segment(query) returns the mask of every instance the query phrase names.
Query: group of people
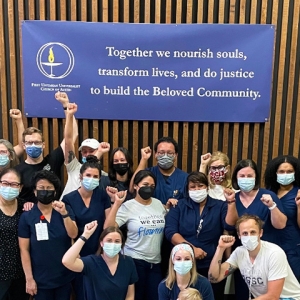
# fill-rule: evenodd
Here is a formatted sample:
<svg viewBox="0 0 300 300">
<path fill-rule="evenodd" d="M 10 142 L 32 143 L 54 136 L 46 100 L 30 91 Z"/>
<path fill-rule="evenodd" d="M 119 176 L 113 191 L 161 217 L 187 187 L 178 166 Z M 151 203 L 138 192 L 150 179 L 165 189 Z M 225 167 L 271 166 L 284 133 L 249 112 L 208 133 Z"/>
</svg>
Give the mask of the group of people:
<svg viewBox="0 0 300 300">
<path fill-rule="evenodd" d="M 43 152 L 45 145 L 41 131 L 32 127 L 25 129 L 21 124 L 22 116 L 20 111 L 12 109 L 11 116 L 16 119 L 19 135 L 19 145 L 14 148 L 7 140 L 0 140 L 0 300 L 28 300 L 30 295 L 37 300 L 70 300 L 71 296 L 79 300 L 117 299 L 136 300 L 158 300 L 188 299 L 219 300 L 224 299 L 224 289 L 227 277 L 234 273 L 236 299 L 289 299 L 300 300 L 300 179 L 300 160 L 291 156 L 279 156 L 268 163 L 264 178 L 265 188 L 260 187 L 260 176 L 255 162 L 250 159 L 240 160 L 231 173 L 229 160 L 226 154 L 219 151 L 202 155 L 200 169 L 189 174 L 175 167 L 179 146 L 172 137 L 162 137 L 154 144 L 154 154 L 158 165 L 148 168 L 147 163 L 152 154 L 150 146 L 141 149 L 141 159 L 137 169 L 133 171 L 133 161 L 128 150 L 121 147 L 112 150 L 107 174 L 102 170 L 100 158 L 111 150 L 109 143 L 90 139 L 83 140 L 79 149 L 82 163 L 76 158 L 74 146 L 78 133 L 75 117 L 77 105 L 70 102 L 66 93 L 56 93 L 56 98 L 62 105 L 66 115 L 64 138 L 60 146 L 44 157 Z M 61 184 L 60 174 L 63 163 L 69 176 L 65 187 Z M 23 155 L 24 150 L 27 158 L 20 164 L 17 159 Z"/>
</svg>

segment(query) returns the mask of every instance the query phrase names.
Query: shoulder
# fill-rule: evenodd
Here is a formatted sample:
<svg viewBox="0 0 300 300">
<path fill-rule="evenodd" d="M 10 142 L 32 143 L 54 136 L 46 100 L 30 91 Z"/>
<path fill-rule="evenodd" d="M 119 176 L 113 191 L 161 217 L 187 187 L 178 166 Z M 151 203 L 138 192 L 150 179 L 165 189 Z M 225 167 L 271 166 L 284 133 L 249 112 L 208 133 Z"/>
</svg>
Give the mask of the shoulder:
<svg viewBox="0 0 300 300">
<path fill-rule="evenodd" d="M 174 174 L 179 175 L 185 178 L 187 178 L 188 175 L 189 174 L 184 171 L 176 167 L 174 173 L 172 174 L 176 173 Z"/>
<path fill-rule="evenodd" d="M 280 256 L 284 255 L 285 257 L 286 255 L 282 248 L 277 245 L 273 243 L 261 240 L 261 248 L 264 253 L 268 253 L 268 255 L 273 255 Z"/>
</svg>

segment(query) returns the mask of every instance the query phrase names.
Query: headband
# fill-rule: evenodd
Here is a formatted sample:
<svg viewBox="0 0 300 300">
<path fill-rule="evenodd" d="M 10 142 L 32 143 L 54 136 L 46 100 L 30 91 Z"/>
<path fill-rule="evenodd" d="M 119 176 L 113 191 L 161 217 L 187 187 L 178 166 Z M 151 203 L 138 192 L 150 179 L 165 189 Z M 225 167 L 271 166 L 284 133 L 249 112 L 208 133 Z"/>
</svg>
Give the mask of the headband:
<svg viewBox="0 0 300 300">
<path fill-rule="evenodd" d="M 172 255 L 172 262 L 174 258 L 176 252 L 180 250 L 184 250 L 188 251 L 191 255 L 194 260 L 194 253 L 192 248 L 189 244 L 185 244 L 183 243 L 184 244 L 179 244 L 175 246 L 172 250 L 171 257 Z"/>
</svg>

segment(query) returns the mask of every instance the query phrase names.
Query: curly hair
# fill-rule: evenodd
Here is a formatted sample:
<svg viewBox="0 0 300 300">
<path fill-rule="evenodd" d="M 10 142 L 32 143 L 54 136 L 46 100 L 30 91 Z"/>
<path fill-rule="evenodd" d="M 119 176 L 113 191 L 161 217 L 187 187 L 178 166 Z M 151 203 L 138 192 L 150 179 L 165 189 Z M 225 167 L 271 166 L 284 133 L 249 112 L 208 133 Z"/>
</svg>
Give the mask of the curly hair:
<svg viewBox="0 0 300 300">
<path fill-rule="evenodd" d="M 294 185 L 300 187 L 300 160 L 293 156 L 289 155 L 282 155 L 273 159 L 267 164 L 264 177 L 264 182 L 266 189 L 268 189 L 274 192 L 275 193 L 277 193 L 280 187 L 280 185 L 277 181 L 277 171 L 279 167 L 282 163 L 288 163 L 293 166 L 293 167 L 295 174 L 295 178 Z"/>
</svg>

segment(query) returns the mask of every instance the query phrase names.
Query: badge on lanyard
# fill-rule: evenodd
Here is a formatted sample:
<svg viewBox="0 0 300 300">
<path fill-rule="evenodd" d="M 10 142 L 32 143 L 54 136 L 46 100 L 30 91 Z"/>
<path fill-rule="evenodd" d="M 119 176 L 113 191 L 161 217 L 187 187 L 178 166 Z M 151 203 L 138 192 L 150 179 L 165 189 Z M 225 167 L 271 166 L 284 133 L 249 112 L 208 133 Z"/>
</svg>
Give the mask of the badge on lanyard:
<svg viewBox="0 0 300 300">
<path fill-rule="evenodd" d="M 47 225 L 47 223 L 43 223 L 42 220 L 43 220 L 46 218 L 42 215 L 40 218 L 40 223 L 37 223 L 35 224 L 36 232 L 37 241 L 48 240 L 49 240 L 48 230 Z"/>
</svg>

